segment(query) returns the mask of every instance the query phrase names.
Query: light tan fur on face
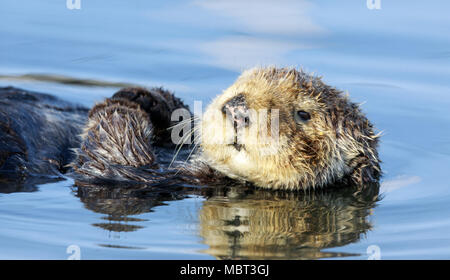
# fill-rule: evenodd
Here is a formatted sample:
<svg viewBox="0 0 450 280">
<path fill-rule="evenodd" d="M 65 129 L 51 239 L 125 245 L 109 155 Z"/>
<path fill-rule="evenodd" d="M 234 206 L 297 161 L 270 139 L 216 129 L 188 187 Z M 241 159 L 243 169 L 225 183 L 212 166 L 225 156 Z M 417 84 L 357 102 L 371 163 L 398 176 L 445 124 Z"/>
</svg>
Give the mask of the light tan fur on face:
<svg viewBox="0 0 450 280">
<path fill-rule="evenodd" d="M 244 72 L 235 83 L 214 99 L 205 112 L 201 124 L 201 157 L 209 166 L 231 178 L 247 181 L 264 188 L 279 189 L 303 189 L 321 187 L 341 180 L 348 174 L 355 183 L 362 183 L 371 179 L 376 179 L 379 175 L 378 157 L 376 151 L 377 138 L 373 133 L 372 126 L 359 109 L 337 90 L 324 84 L 320 79 L 293 69 L 270 68 L 255 68 Z M 258 142 L 259 133 L 249 132 L 257 126 L 267 125 L 270 139 L 275 139 L 270 133 L 270 113 L 267 120 L 259 121 L 252 115 L 249 127 L 244 130 L 247 136 L 241 141 L 245 148 L 239 151 L 228 142 L 233 139 L 234 129 L 222 111 L 224 104 L 237 95 L 244 95 L 248 108 L 254 111 L 265 110 L 272 112 L 279 109 L 279 141 L 264 143 Z M 297 123 L 293 115 L 300 110 L 308 112 L 312 117 L 309 121 Z"/>
</svg>

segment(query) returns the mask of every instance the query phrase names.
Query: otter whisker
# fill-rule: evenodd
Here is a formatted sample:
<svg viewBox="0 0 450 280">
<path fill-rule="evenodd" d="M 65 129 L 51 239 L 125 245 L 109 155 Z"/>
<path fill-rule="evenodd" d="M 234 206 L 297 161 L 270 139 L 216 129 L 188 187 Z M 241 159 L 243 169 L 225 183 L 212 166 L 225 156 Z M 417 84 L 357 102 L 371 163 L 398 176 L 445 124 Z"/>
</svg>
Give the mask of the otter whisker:
<svg viewBox="0 0 450 280">
<path fill-rule="evenodd" d="M 185 135 L 183 137 L 180 142 L 176 147 L 176 152 L 172 159 L 171 163 L 169 164 L 169 168 L 171 167 L 175 160 L 181 150 L 181 149 L 184 144 L 184 142 L 196 132 L 198 128 L 194 127 Z M 191 144 L 192 143 L 188 144 L 191 145 Z"/>
<path fill-rule="evenodd" d="M 167 130 L 169 130 L 179 126 L 184 126 L 188 124 L 189 123 L 191 123 L 196 120 L 200 118 L 196 116 L 194 116 L 192 117 L 187 119 L 179 122 L 179 123 L 176 124 L 167 128 Z"/>
</svg>

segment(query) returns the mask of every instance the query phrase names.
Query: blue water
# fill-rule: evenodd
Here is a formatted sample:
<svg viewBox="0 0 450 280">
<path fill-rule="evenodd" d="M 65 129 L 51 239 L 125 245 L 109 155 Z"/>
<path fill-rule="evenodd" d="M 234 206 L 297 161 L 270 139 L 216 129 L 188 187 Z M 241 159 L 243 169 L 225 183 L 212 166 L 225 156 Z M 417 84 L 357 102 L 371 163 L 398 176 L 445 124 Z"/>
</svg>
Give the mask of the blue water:
<svg viewBox="0 0 450 280">
<path fill-rule="evenodd" d="M 259 65 L 297 66 L 322 76 L 324 81 L 348 92 L 353 100 L 363 103 L 362 107 L 370 119 L 383 134 L 380 150 L 384 175 L 381 190 L 384 198 L 361 217 L 371 227 L 356 239 L 324 247 L 317 253 L 294 254 L 286 249 L 273 254 L 271 244 L 257 243 L 262 248 L 241 250 L 238 257 L 249 258 L 325 258 L 368 259 L 368 246 L 377 246 L 380 259 L 450 259 L 450 184 L 448 178 L 450 162 L 450 19 L 448 15 L 450 4 L 445 1 L 381 1 L 381 10 L 368 9 L 365 0 L 344 1 L 236 1 L 201 0 L 195 1 L 117 1 L 81 0 L 81 10 L 69 10 L 64 1 L 25 1 L 1 0 L 0 5 L 0 86 L 10 85 L 53 94 L 89 107 L 118 90 L 106 82 L 121 82 L 150 86 L 162 86 L 173 91 L 192 107 L 196 99 L 207 103 L 234 81 L 242 70 Z M 230 256 L 229 250 L 232 246 L 210 232 L 224 230 L 224 225 L 210 225 L 202 217 L 217 210 L 216 218 L 236 212 L 251 221 L 256 218 L 259 200 L 245 198 L 241 201 L 221 197 L 211 198 L 195 195 L 180 200 L 166 201 L 125 216 L 129 219 L 117 221 L 110 213 L 98 211 L 76 195 L 72 181 L 68 179 L 61 182 L 39 185 L 30 192 L 0 192 L 0 259 L 66 259 L 72 255 L 66 251 L 69 245 L 79 246 L 82 259 L 209 259 Z M 105 86 L 87 87 L 19 77 L 26 74 L 60 75 L 80 79 L 90 79 L 104 82 Z M 272 238 L 294 236 L 299 247 L 305 242 L 297 226 L 275 230 Z M 308 213 L 288 204 L 288 200 L 275 205 L 281 209 L 289 209 L 301 217 L 308 217 Z M 262 228 L 250 227 L 237 229 L 257 239 L 256 232 Z M 268 198 L 265 203 L 277 203 Z"/>
</svg>

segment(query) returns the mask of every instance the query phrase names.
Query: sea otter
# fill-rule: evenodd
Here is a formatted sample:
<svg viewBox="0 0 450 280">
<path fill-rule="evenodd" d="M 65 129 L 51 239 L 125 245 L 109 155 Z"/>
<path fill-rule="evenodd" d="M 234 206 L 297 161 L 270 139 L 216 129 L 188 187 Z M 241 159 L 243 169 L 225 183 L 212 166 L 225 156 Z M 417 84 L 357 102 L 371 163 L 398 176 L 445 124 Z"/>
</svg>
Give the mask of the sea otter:
<svg viewBox="0 0 450 280">
<path fill-rule="evenodd" d="M 73 170 L 72 175 L 80 182 L 87 184 L 153 184 L 161 182 L 178 181 L 196 184 L 213 184 L 217 182 L 236 181 L 267 189 L 302 190 L 332 186 L 353 185 L 363 187 L 378 180 L 381 174 L 377 149 L 378 137 L 374 132 L 373 126 L 360 110 L 357 104 L 353 103 L 340 91 L 323 83 L 321 79 L 295 69 L 269 67 L 246 70 L 236 82 L 215 99 L 209 106 L 194 131 L 202 131 L 195 140 L 201 140 L 191 159 L 169 168 L 166 158 L 167 149 L 172 143 L 168 129 L 178 124 L 169 117 L 176 109 L 189 108 L 171 93 L 162 89 L 125 88 L 91 109 L 85 126 L 81 128 L 76 124 L 81 136 L 80 145 L 74 144 L 75 155 L 69 165 Z M 266 116 L 260 112 L 267 112 Z"/>
</svg>

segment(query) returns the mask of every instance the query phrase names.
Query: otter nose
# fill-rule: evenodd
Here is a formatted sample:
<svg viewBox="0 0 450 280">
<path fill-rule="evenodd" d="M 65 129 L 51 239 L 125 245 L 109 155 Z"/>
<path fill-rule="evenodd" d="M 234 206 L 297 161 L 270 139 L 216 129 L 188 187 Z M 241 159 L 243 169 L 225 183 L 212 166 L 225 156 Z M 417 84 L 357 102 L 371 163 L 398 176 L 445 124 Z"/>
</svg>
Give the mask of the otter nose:
<svg viewBox="0 0 450 280">
<path fill-rule="evenodd" d="M 227 102 L 225 104 L 222 108 L 222 112 L 227 115 L 233 123 L 235 129 L 246 127 L 250 126 L 250 116 L 248 108 L 246 102 L 245 97 L 241 94 L 234 97 Z"/>
</svg>

